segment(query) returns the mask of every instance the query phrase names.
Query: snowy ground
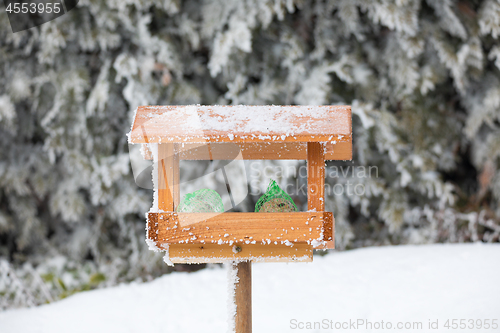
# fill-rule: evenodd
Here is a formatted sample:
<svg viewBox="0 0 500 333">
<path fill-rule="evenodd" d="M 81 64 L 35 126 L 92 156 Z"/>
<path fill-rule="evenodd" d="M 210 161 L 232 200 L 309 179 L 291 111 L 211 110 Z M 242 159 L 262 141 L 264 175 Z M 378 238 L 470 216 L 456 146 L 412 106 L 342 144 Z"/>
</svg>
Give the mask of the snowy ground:
<svg viewBox="0 0 500 333">
<path fill-rule="evenodd" d="M 500 332 L 500 328 L 478 329 L 476 325 L 488 318 L 490 327 L 494 318 L 500 327 L 500 245 L 464 244 L 458 245 L 403 246 L 361 249 L 315 257 L 312 264 L 253 264 L 253 318 L 254 332 L 336 332 L 335 325 L 347 325 L 358 320 L 370 321 L 374 327 L 384 321 L 384 328 L 390 323 L 393 329 L 372 329 L 377 332 L 391 331 L 428 332 L 429 320 L 438 322 L 438 328 L 430 331 L 489 332 Z M 149 332 L 225 332 L 227 328 L 227 270 L 215 268 L 193 273 L 176 273 L 162 277 L 150 283 L 122 285 L 117 287 L 81 293 L 55 303 L 34 308 L 14 310 L 0 313 L 0 333 L 48 332 L 52 333 L 81 332 Z M 444 328 L 447 319 L 466 319 L 466 325 L 472 325 L 469 319 L 474 319 L 475 329 L 457 330 Z M 306 329 L 308 324 L 314 325 L 314 321 L 333 325 L 333 329 Z M 396 324 L 408 325 L 421 322 L 422 329 L 395 330 Z M 355 329 L 341 329 L 338 331 L 366 332 L 366 323 Z"/>
</svg>

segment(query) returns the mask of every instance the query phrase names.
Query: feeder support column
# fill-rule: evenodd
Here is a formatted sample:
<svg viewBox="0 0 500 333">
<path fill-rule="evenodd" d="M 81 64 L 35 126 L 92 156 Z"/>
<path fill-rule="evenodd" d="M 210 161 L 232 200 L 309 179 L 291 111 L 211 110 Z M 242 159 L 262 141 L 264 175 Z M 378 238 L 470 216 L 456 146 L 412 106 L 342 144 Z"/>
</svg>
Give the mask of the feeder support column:
<svg viewBox="0 0 500 333">
<path fill-rule="evenodd" d="M 251 286 L 252 282 L 251 273 L 251 261 L 243 261 L 234 264 L 237 271 L 237 281 L 235 285 L 235 302 L 236 306 L 235 327 L 235 333 L 252 333 L 252 290 Z"/>
</svg>

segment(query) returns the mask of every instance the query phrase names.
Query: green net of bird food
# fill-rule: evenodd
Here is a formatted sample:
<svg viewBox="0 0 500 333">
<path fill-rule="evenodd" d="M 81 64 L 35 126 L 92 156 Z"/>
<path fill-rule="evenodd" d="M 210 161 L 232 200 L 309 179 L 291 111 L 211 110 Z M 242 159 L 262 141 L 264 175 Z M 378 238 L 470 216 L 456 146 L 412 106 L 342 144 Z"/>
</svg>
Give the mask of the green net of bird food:
<svg viewBox="0 0 500 333">
<path fill-rule="evenodd" d="M 215 191 L 208 189 L 201 189 L 191 193 L 186 194 L 183 199 L 180 203 L 177 209 L 177 212 L 196 213 L 221 212 L 224 212 L 223 202 L 219 194 Z"/>
<path fill-rule="evenodd" d="M 297 207 L 289 195 L 279 187 L 277 183 L 273 180 L 271 180 L 265 193 L 261 196 L 256 204 L 255 208 L 255 212 L 294 212 L 298 211 Z"/>
</svg>

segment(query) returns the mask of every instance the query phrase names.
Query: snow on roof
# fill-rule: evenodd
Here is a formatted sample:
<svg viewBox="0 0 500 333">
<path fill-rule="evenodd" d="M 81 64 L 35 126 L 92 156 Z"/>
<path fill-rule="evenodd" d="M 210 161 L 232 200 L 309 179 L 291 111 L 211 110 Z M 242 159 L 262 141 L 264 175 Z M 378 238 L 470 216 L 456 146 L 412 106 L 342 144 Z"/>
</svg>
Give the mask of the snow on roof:
<svg viewBox="0 0 500 333">
<path fill-rule="evenodd" d="M 186 142 L 261 142 L 265 141 L 286 142 L 325 142 L 334 140 L 341 141 L 351 138 L 351 106 L 345 106 L 209 106 L 191 105 L 189 106 L 141 106 L 137 109 L 133 125 L 129 137 L 129 143 Z"/>
</svg>

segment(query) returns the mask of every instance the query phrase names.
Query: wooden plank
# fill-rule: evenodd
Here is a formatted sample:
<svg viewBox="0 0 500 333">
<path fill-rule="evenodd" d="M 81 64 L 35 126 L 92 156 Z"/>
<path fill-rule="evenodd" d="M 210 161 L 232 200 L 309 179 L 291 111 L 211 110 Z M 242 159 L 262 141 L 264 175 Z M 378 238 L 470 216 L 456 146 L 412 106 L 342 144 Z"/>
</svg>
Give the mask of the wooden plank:
<svg viewBox="0 0 500 333">
<path fill-rule="evenodd" d="M 291 143 L 273 142 L 267 143 L 212 143 L 208 144 L 200 143 L 187 143 L 179 144 L 179 160 L 232 160 L 238 158 L 245 160 L 307 160 L 307 143 L 289 142 Z M 352 141 L 348 137 L 349 141 L 337 142 L 334 144 L 330 142 L 325 143 L 326 148 L 325 155 L 325 160 L 352 160 Z M 151 152 L 144 143 L 144 158 L 151 160 L 153 159 Z M 241 150 L 242 155 L 238 156 Z"/>
<path fill-rule="evenodd" d="M 180 144 L 180 160 L 232 160 L 238 158 L 249 160 L 262 159 L 301 159 L 300 157 L 305 156 L 306 146 L 304 143 L 289 142 L 291 143 L 214 143 L 206 144 L 192 143 Z"/>
<path fill-rule="evenodd" d="M 331 236 L 323 232 L 332 228 L 324 224 L 333 223 L 332 213 L 328 212 L 263 213 L 234 213 L 230 212 L 224 213 L 182 213 L 166 212 L 164 213 L 148 213 L 148 219 L 158 227 L 154 232 L 157 236 L 157 241 L 161 243 L 202 244 L 232 244 L 236 243 L 255 244 L 285 244 L 305 242 L 311 242 L 322 239 L 331 240 Z"/>
<path fill-rule="evenodd" d="M 158 209 L 166 211 L 174 211 L 173 185 L 174 173 L 174 145 L 175 144 L 171 143 L 158 144 L 158 187 L 157 191 L 158 195 Z"/>
<path fill-rule="evenodd" d="M 324 145 L 321 143 L 315 143 L 309 142 L 307 150 L 308 186 L 308 210 L 323 211 L 325 210 L 325 153 Z M 333 233 L 333 224 L 325 223 L 327 225 L 329 237 L 325 237 L 326 244 L 314 247 L 322 250 L 323 249 L 334 248 L 334 240 L 331 236 Z"/>
<path fill-rule="evenodd" d="M 177 208 L 180 202 L 180 169 L 179 148 L 179 144 L 175 143 L 174 146 L 174 152 L 173 159 L 172 164 L 173 162 L 172 168 L 173 168 L 172 172 L 173 176 L 173 187 L 170 188 L 173 192 L 174 210 L 177 210 Z"/>
<path fill-rule="evenodd" d="M 252 333 L 252 289 L 251 266 L 251 262 L 249 261 L 240 262 L 234 263 L 234 269 L 236 269 L 236 279 L 234 289 L 235 294 L 234 301 L 236 306 L 235 325 L 235 333 Z"/>
<path fill-rule="evenodd" d="M 336 144 L 329 142 L 326 143 L 325 160 L 352 160 L 352 137 L 350 136 L 347 141 L 336 142 Z"/>
<path fill-rule="evenodd" d="M 324 211 L 325 205 L 324 199 L 325 179 L 325 169 L 324 148 L 322 143 L 308 143 L 307 152 L 307 162 L 308 200 L 308 210 Z"/>
<path fill-rule="evenodd" d="M 179 152 L 180 156 L 180 160 L 232 160 L 238 158 L 246 160 L 307 160 L 307 143 L 292 142 L 286 143 L 279 142 L 259 143 L 212 143 L 208 144 L 192 143 L 180 144 Z M 326 143 L 325 160 L 348 160 L 352 159 L 352 142 L 350 141 L 338 142 L 334 144 L 330 142 Z M 241 156 L 237 156 L 241 152 Z"/>
<path fill-rule="evenodd" d="M 221 245 L 213 244 L 168 244 L 169 259 L 174 263 L 186 263 L 190 264 L 201 263 L 223 263 L 229 261 L 237 261 L 246 260 L 254 262 L 312 262 L 313 256 L 313 246 L 306 243 L 296 243 L 292 246 L 269 244 L 271 245 L 254 244 L 233 244 L 232 246 L 225 244 Z M 158 244 L 158 248 L 166 249 L 166 245 Z M 242 251 L 236 252 L 235 247 L 237 247 Z"/>
<path fill-rule="evenodd" d="M 324 239 L 325 239 L 327 243 L 325 248 L 330 249 L 334 249 L 335 247 L 335 226 L 333 213 L 329 214 L 325 214 L 324 234 Z"/>
<path fill-rule="evenodd" d="M 140 106 L 137 110 L 132 129 L 129 135 L 129 143 L 192 142 L 326 142 L 335 141 L 339 142 L 351 135 L 351 106 L 193 106 Z"/>
<path fill-rule="evenodd" d="M 159 230 L 158 221 L 158 215 L 156 214 L 152 214 L 148 213 L 147 215 L 146 213 L 146 226 L 147 240 L 152 241 L 157 247 L 158 245 L 158 228 Z"/>
</svg>

